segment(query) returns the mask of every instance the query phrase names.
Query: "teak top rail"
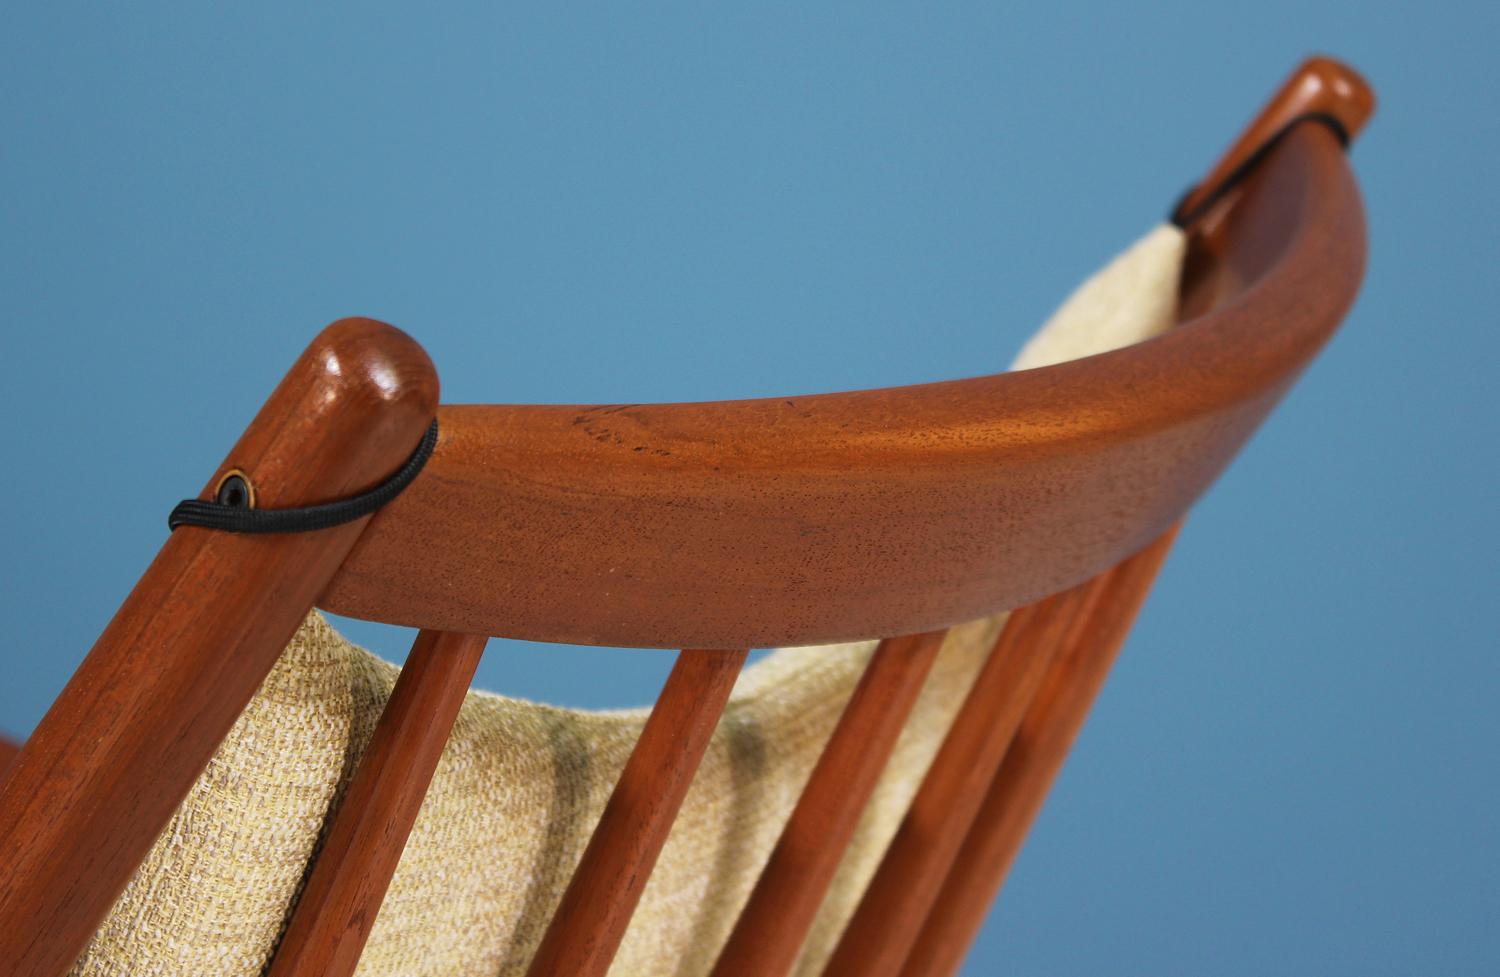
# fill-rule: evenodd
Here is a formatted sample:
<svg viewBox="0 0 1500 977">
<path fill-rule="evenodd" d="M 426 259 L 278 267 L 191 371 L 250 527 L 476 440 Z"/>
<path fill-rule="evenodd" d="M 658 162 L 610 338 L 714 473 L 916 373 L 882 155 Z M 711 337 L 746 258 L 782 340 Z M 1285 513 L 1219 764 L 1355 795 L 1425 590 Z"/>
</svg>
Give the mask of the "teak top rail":
<svg viewBox="0 0 1500 977">
<path fill-rule="evenodd" d="M 1219 253 L 1211 268 L 1189 280 L 1187 300 L 1210 308 L 1165 335 L 1134 346 L 1040 369 L 917 386 L 803 397 L 692 404 L 593 406 L 449 406 L 439 410 L 442 437 L 428 468 L 406 493 L 374 518 L 318 603 L 333 612 L 401 624 L 554 641 L 634 647 L 732 647 L 816 643 L 931 630 L 1025 604 L 1088 578 L 1144 546 L 1180 517 L 1213 480 L 1335 328 L 1356 294 L 1364 261 L 1364 223 L 1356 186 L 1339 142 L 1322 126 L 1302 126 L 1290 134 L 1249 181 L 1211 246 Z"/>
</svg>

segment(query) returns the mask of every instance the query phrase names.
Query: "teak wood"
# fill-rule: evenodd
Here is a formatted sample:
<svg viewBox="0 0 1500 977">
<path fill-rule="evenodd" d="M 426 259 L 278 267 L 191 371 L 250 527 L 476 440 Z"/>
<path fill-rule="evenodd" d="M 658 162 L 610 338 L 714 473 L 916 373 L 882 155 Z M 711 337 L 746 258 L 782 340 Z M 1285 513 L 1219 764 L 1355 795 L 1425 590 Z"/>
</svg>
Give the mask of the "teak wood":
<svg viewBox="0 0 1500 977">
<path fill-rule="evenodd" d="M 943 631 L 885 640 L 878 646 L 819 759 L 713 970 L 713 977 L 778 977 L 790 972 L 848 844 L 946 635 Z"/>
<path fill-rule="evenodd" d="M 1177 209 L 1185 213 L 1197 208 L 1232 172 L 1291 121 L 1302 115 L 1320 113 L 1336 118 L 1351 138 L 1361 132 L 1375 110 L 1375 97 L 1372 89 L 1360 75 L 1348 66 L 1327 57 L 1314 57 L 1305 61 L 1241 133 L 1201 182 L 1185 195 Z"/>
<path fill-rule="evenodd" d="M 266 977 L 347 977 L 352 976 L 488 639 L 483 636 L 424 631 L 416 639 L 371 740 L 364 751 Z"/>
<path fill-rule="evenodd" d="M 3 780 L 10 764 L 20 750 L 20 744 L 0 735 L 0 780 Z"/>
<path fill-rule="evenodd" d="M 607 972 L 748 652 L 684 650 L 673 668 L 606 807 L 528 971 L 529 977 L 602 977 Z"/>
<path fill-rule="evenodd" d="M 829 964 L 828 974 L 952 974 L 1096 695 L 1184 515 L 1337 327 L 1357 290 L 1364 259 L 1364 222 L 1355 181 L 1337 139 L 1323 126 L 1297 126 L 1191 228 L 1178 329 L 1143 344 L 1043 369 L 903 388 L 713 404 L 438 407 L 438 379 L 423 350 L 397 329 L 367 319 L 335 322 L 305 351 L 205 487 L 205 498 L 230 468 L 245 472 L 262 507 L 333 501 L 380 483 L 408 457 L 436 412 L 442 435 L 426 471 L 377 516 L 295 536 L 240 536 L 187 526 L 172 534 L 29 741 L 11 758 L 0 743 L 0 964 L 14 977 L 57 977 L 67 971 L 312 606 L 424 629 L 335 816 L 269 973 L 351 974 L 377 913 L 487 635 L 628 646 L 730 648 L 909 635 L 884 642 L 852 697 L 717 965 L 717 977 L 787 972 L 947 626 L 1015 608 Z M 744 651 L 682 651 L 531 965 L 531 975 L 601 975 L 607 972 L 746 655 Z M 1196 202 L 1298 114 L 1325 111 L 1356 135 L 1374 108 L 1370 88 L 1348 67 L 1315 58 L 1294 74 L 1187 201 Z"/>
<path fill-rule="evenodd" d="M 0 959 L 16 977 L 61 974 L 71 965 L 361 532 L 368 518 L 333 529 L 287 537 L 240 536 L 187 527 L 172 534 L 0 782 Z M 438 402 L 437 377 L 425 353 L 405 333 L 367 320 L 346 320 L 327 328 L 297 362 L 204 489 L 205 499 L 223 471 L 236 467 L 252 476 L 263 505 L 286 506 L 328 501 L 375 485 L 403 462 L 421 437 Z"/>
<path fill-rule="evenodd" d="M 1054 654 L 1074 639 L 1096 596 L 1101 577 L 1012 613 L 979 674 L 828 963 L 827 972 L 886 977 L 897 973 L 976 813 L 1014 732 Z"/>
<path fill-rule="evenodd" d="M 1048 791 L 1168 553 L 1176 534 L 1175 527 L 1146 549 L 1104 575 L 1082 627 L 1075 628 L 1062 652 L 1052 661 L 1017 730 L 941 888 L 927 910 L 909 954 L 898 972 L 903 977 L 940 977 L 955 973 Z"/>
<path fill-rule="evenodd" d="M 448 406 L 439 413 L 445 436 L 423 478 L 376 517 L 320 600 L 331 611 L 396 623 L 593 644 L 659 647 L 803 644 L 932 630 L 1040 599 L 1102 572 L 1165 531 L 1214 479 L 1333 331 L 1358 290 L 1364 256 L 1361 210 L 1346 159 L 1332 135 L 1318 126 L 1293 132 L 1236 196 L 1241 219 L 1213 238 L 1218 290 L 1190 323 L 1148 342 L 1048 368 L 912 387 L 724 403 L 591 406 Z M 1294 79 L 1271 107 L 1275 118 L 1295 110 L 1308 86 Z M 1346 122 L 1357 132 L 1366 100 L 1358 99 Z M 1317 87 L 1319 106 L 1338 112 Z"/>
</svg>

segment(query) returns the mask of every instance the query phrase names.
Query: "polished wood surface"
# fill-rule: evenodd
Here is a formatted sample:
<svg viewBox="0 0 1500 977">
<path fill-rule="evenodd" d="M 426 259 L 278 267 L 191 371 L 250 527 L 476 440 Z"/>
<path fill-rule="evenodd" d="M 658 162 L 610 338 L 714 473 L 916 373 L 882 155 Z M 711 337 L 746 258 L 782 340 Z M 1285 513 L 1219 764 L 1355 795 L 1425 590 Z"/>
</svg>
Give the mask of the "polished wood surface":
<svg viewBox="0 0 1500 977">
<path fill-rule="evenodd" d="M 55 977 L 69 968 L 361 532 L 367 519 L 320 532 L 280 536 L 242 536 L 185 526 L 169 538 L 0 782 L 0 962 L 7 977 Z M 397 469 L 425 433 L 438 399 L 437 378 L 428 357 L 410 338 L 392 327 L 366 320 L 345 320 L 326 329 L 301 356 L 206 486 L 204 498 L 224 470 L 238 467 L 253 478 L 263 506 L 287 506 L 322 502 L 369 488 Z"/>
<path fill-rule="evenodd" d="M 657 701 L 528 970 L 529 977 L 603 977 L 608 970 L 747 655 L 746 651 L 685 650 L 681 653 Z"/>
<path fill-rule="evenodd" d="M 1107 675 L 1170 548 L 1176 529 L 1102 577 L 1100 590 L 1083 623 L 1050 666 L 1013 739 L 945 881 L 921 924 L 921 930 L 900 972 L 901 977 L 944 977 L 955 974 Z"/>
<path fill-rule="evenodd" d="M 20 749 L 20 744 L 0 734 L 0 779 L 2 779 L 10 763 L 18 753 Z"/>
<path fill-rule="evenodd" d="M 1357 290 L 1364 258 L 1364 222 L 1349 164 L 1336 140 L 1322 127 L 1301 127 L 1282 142 L 1240 195 L 1249 205 L 1224 235 L 1224 261 L 1232 268 L 1203 314 L 1174 331 L 1138 345 L 1046 368 L 948 383 L 820 396 L 687 405 L 549 406 L 457 406 L 441 410 L 442 438 L 426 472 L 375 519 L 322 597 L 321 606 L 355 617 L 551 641 L 656 647 L 800 644 L 933 630 L 1034 601 L 1100 573 L 1165 531 L 1209 485 L 1335 328 Z"/>
<path fill-rule="evenodd" d="M 1054 663 L 1016 736 L 940 892 L 929 910 L 900 973 L 905 977 L 955 973 L 1118 652 L 1177 531 L 1175 527 L 1142 552 L 1102 576 L 1100 595 L 1062 657 Z M 1287 206 L 1307 206 L 1277 180 L 1277 160 L 1269 160 L 1238 189 L 1187 226 L 1190 248 L 1184 274 L 1179 329 L 1266 278 L 1281 258 L 1268 243 L 1284 240 Z M 1187 213 L 1296 117 L 1313 111 L 1336 117 L 1352 139 L 1360 133 L 1374 109 L 1374 93 L 1355 71 L 1329 59 L 1313 58 L 1292 74 L 1178 209 Z M 1332 152 L 1333 136 L 1324 131 L 1289 134 L 1287 140 L 1319 143 Z"/>
<path fill-rule="evenodd" d="M 294 536 L 236 536 L 187 526 L 173 534 L 0 783 L 0 973 L 44 977 L 64 974 L 311 606 L 453 634 L 423 633 L 329 834 L 271 973 L 350 973 L 369 931 L 483 642 L 464 633 L 626 646 L 733 648 L 916 634 L 884 645 L 846 710 L 720 963 L 720 975 L 785 972 L 929 663 L 933 630 L 1017 606 L 837 949 L 828 974 L 951 974 L 1032 820 L 1169 546 L 1167 534 L 1337 327 L 1359 284 L 1365 229 L 1356 185 L 1338 142 L 1324 127 L 1300 126 L 1285 137 L 1239 188 L 1191 227 L 1179 329 L 1137 346 L 1038 370 L 887 390 L 708 404 L 443 407 L 436 455 L 408 491 L 371 520 Z M 405 460 L 436 410 L 437 379 L 423 351 L 397 330 L 366 319 L 334 324 L 308 348 L 204 490 L 233 468 L 244 471 L 261 506 L 326 502 L 373 486 Z M 531 966 L 531 975 L 603 975 L 608 969 L 743 662 L 744 651 L 682 651 Z M 1289 82 L 1203 183 L 1201 194 L 1296 113 L 1328 111 L 1356 134 L 1375 104 L 1367 86 L 1348 68 L 1317 58 Z"/>
<path fill-rule="evenodd" d="M 349 977 L 353 974 L 488 639 L 483 636 L 424 631 L 417 637 L 371 740 L 346 791 L 266 977 Z"/>
<path fill-rule="evenodd" d="M 1176 533 L 1175 527 L 1142 553 L 1104 575 L 1102 594 L 1066 655 L 1052 669 L 993 785 L 900 973 L 906 975 L 951 973 L 957 968 L 1074 737 Z M 1267 243 L 1285 239 L 1286 207 L 1296 199 L 1275 181 L 1270 160 L 1238 189 L 1188 224 L 1189 242 L 1178 329 L 1262 280 L 1280 259 Z M 1292 74 L 1218 161 L 1203 182 L 1180 203 L 1179 212 L 1188 212 L 1296 117 L 1313 111 L 1337 118 L 1352 139 L 1361 132 L 1375 106 L 1373 92 L 1352 68 L 1314 57 Z M 1325 130 L 1316 135 L 1292 134 L 1289 139 L 1332 144 L 1332 135 Z"/>
<path fill-rule="evenodd" d="M 897 973 L 976 813 L 1013 735 L 1054 655 L 1073 640 L 1099 590 L 1098 578 L 1012 613 L 957 716 L 826 967 L 825 973 L 883 977 Z"/>
<path fill-rule="evenodd" d="M 945 632 L 934 632 L 883 641 L 876 649 L 814 769 L 713 970 L 713 977 L 780 977 L 790 971 L 868 801 L 943 642 Z"/>
<path fill-rule="evenodd" d="M 1326 57 L 1314 57 L 1305 61 L 1294 70 L 1211 169 L 1203 180 L 1180 201 L 1178 211 L 1186 214 L 1201 205 L 1224 180 L 1295 118 L 1310 113 L 1320 113 L 1336 118 L 1352 139 L 1360 133 L 1373 114 L 1376 102 L 1373 90 L 1366 80 L 1350 66 Z M 1225 200 L 1226 209 L 1232 202 Z"/>
</svg>

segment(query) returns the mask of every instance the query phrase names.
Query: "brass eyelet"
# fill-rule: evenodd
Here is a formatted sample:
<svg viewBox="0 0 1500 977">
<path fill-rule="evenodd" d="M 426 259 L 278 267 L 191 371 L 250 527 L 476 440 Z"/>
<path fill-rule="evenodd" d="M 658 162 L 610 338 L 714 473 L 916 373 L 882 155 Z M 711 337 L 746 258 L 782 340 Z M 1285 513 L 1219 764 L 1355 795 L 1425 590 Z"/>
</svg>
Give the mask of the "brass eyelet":
<svg viewBox="0 0 1500 977">
<path fill-rule="evenodd" d="M 231 469 L 222 476 L 215 488 L 214 497 L 219 504 L 237 508 L 255 509 L 256 503 L 256 492 L 252 481 L 241 469 Z"/>
</svg>

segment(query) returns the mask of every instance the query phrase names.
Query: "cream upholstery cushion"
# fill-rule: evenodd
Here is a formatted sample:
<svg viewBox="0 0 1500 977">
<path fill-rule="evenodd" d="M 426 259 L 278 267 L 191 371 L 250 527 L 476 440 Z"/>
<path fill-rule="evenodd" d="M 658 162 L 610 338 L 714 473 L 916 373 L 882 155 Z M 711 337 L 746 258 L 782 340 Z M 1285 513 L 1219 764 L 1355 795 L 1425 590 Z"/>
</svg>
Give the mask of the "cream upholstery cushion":
<svg viewBox="0 0 1500 977">
<path fill-rule="evenodd" d="M 156 844 L 73 971 L 78 975 L 199 977 L 260 974 L 275 946 L 331 811 L 378 719 L 398 670 L 349 643 L 315 613 L 308 618 Z M 583 713 L 476 691 L 468 695 L 357 971 L 368 977 L 521 975 L 543 932 L 647 715 L 646 710 Z M 612 974 L 686 977 L 708 971 L 872 649 L 870 643 L 781 650 L 743 672 L 613 966 Z M 846 856 L 799 965 L 799 973 L 816 974 L 872 873 L 1001 623 L 1003 615 L 952 630 Z M 1172 322 L 1183 242 L 1179 231 L 1166 226 L 1153 231 L 1076 292 L 1023 351 L 1015 366 L 1029 368 L 1118 347 L 1161 331 Z"/>
</svg>

